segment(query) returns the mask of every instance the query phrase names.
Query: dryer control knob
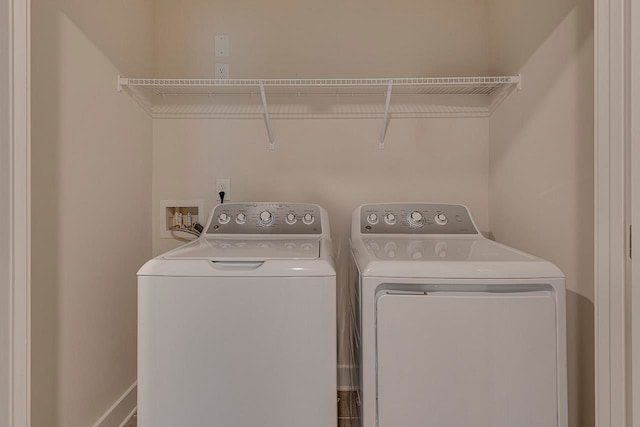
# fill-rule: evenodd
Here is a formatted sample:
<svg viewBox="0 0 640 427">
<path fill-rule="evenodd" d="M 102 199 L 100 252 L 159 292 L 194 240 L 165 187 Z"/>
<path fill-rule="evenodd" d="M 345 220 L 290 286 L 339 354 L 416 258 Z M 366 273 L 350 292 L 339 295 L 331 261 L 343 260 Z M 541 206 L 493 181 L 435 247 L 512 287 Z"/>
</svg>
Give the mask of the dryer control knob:
<svg viewBox="0 0 640 427">
<path fill-rule="evenodd" d="M 290 213 L 285 216 L 285 222 L 290 225 L 292 225 L 296 223 L 297 221 L 296 215 L 292 213 Z"/>
<path fill-rule="evenodd" d="M 238 213 L 236 216 L 236 223 L 240 224 L 244 224 L 246 221 L 246 214 L 242 213 Z"/>
<path fill-rule="evenodd" d="M 367 218 L 367 222 L 372 225 L 373 225 L 377 224 L 379 219 L 377 214 L 375 213 L 370 213 Z"/>
<path fill-rule="evenodd" d="M 444 214 L 440 213 L 441 214 L 437 214 L 434 219 L 437 225 L 443 225 L 447 224 L 447 218 Z"/>
<path fill-rule="evenodd" d="M 416 211 L 412 211 L 407 217 L 407 220 L 410 226 L 415 227 L 422 227 L 424 224 L 423 216 L 420 212 Z"/>
<path fill-rule="evenodd" d="M 218 217 L 218 222 L 221 224 L 228 224 L 231 218 L 228 214 L 224 213 L 221 213 Z"/>
<path fill-rule="evenodd" d="M 310 213 L 306 213 L 303 217 L 303 222 L 304 224 L 309 225 L 313 223 L 315 219 L 313 215 Z"/>
<path fill-rule="evenodd" d="M 264 210 L 266 211 L 262 211 L 259 215 L 259 221 L 260 225 L 270 225 L 273 221 L 274 220 L 273 215 L 270 211 Z"/>
<path fill-rule="evenodd" d="M 389 213 L 385 215 L 385 223 L 389 225 L 394 225 L 396 222 L 396 217 L 393 213 Z"/>
</svg>

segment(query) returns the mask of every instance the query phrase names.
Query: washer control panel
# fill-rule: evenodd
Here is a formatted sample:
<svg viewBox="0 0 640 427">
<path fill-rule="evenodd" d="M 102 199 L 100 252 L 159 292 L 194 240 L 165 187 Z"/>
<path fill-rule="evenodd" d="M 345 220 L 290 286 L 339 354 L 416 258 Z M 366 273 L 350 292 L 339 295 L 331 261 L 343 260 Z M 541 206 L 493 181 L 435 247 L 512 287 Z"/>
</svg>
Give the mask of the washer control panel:
<svg viewBox="0 0 640 427">
<path fill-rule="evenodd" d="M 362 206 L 360 212 L 360 231 L 364 234 L 478 234 L 468 211 L 465 206 L 450 204 L 416 203 L 408 204 L 391 204 L 371 204 Z"/>
<path fill-rule="evenodd" d="M 320 209 L 317 205 L 298 203 L 227 203 L 219 205 L 215 208 L 206 233 L 215 235 L 220 234 L 322 234 L 321 213 Z"/>
</svg>

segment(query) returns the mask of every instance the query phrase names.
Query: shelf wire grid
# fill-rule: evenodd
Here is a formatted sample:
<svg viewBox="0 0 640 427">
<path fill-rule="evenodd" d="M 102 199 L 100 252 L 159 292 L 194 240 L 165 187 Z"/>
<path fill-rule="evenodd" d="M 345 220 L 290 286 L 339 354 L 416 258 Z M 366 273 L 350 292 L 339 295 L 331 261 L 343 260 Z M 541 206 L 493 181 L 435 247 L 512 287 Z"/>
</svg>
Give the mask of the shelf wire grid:
<svg viewBox="0 0 640 427">
<path fill-rule="evenodd" d="M 329 117 L 360 118 L 377 117 L 384 114 L 384 106 L 380 104 L 380 99 L 384 100 L 390 83 L 393 88 L 392 92 L 394 100 L 388 111 L 396 117 L 442 117 L 446 116 L 475 117 L 488 116 L 509 92 L 520 83 L 520 75 L 516 76 L 474 77 L 389 78 L 361 79 L 179 79 L 118 78 L 119 87 L 132 94 L 151 116 L 160 118 L 183 117 L 207 118 L 224 117 L 259 117 L 264 113 L 261 103 L 260 84 L 264 87 L 268 101 L 268 111 L 275 118 Z M 316 97 L 313 102 L 309 102 L 310 97 Z M 340 98 L 337 102 L 330 97 Z"/>
</svg>

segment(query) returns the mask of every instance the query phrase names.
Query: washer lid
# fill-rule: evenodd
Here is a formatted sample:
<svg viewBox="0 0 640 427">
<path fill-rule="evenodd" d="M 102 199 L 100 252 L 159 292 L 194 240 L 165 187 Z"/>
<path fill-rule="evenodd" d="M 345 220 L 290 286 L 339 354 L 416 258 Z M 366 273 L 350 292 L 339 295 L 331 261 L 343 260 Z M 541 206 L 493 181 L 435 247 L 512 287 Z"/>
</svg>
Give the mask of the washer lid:
<svg viewBox="0 0 640 427">
<path fill-rule="evenodd" d="M 282 259 L 301 260 L 318 259 L 320 255 L 320 239 L 301 239 L 292 238 L 288 239 L 213 239 L 201 238 L 165 254 L 161 259 L 176 260 L 195 260 L 202 259 L 216 261 L 261 261 Z"/>
</svg>

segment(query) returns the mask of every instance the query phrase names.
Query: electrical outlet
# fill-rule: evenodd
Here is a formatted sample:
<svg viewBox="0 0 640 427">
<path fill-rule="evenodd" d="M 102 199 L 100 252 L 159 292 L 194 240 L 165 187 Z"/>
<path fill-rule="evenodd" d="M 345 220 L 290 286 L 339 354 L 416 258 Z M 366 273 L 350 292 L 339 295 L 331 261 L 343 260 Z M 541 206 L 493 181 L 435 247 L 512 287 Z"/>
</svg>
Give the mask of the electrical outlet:
<svg viewBox="0 0 640 427">
<path fill-rule="evenodd" d="M 215 66 L 215 79 L 228 79 L 229 77 L 229 64 L 224 64 L 216 63 Z"/>
<path fill-rule="evenodd" d="M 220 192 L 224 191 L 225 193 L 224 198 L 224 202 L 230 201 L 231 200 L 230 193 L 230 179 L 226 178 L 227 179 L 216 179 L 216 195 L 215 195 L 217 200 L 220 201 L 219 194 Z"/>
</svg>

